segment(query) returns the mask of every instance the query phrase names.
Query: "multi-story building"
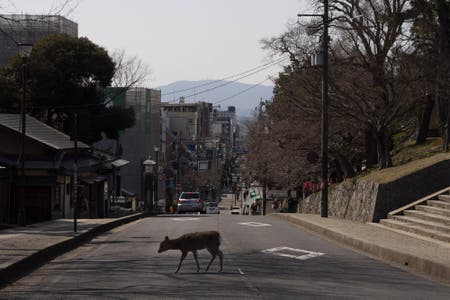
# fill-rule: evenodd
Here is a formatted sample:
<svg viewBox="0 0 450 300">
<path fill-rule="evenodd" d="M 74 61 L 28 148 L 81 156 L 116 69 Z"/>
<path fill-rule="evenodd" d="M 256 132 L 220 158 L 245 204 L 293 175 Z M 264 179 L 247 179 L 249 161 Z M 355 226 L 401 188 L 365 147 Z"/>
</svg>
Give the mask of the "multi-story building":
<svg viewBox="0 0 450 300">
<path fill-rule="evenodd" d="M 183 96 L 178 103 L 163 103 L 161 108 L 162 122 L 164 130 L 163 138 L 165 142 L 163 146 L 167 162 L 165 170 L 166 182 L 166 199 L 170 199 L 184 188 L 191 188 L 200 189 L 199 182 L 192 182 L 192 176 L 199 178 L 197 172 L 202 171 L 208 171 L 210 164 L 210 157 L 208 160 L 208 149 L 211 130 L 211 123 L 212 104 L 205 102 L 185 103 Z M 170 200 L 165 203 L 170 206 Z"/>
<path fill-rule="evenodd" d="M 126 129 L 121 133 L 118 141 L 114 141 L 105 139 L 95 145 L 96 148 L 113 153 L 130 162 L 127 166 L 123 167 L 120 171 L 120 184 L 123 191 L 136 195 L 142 200 L 143 178 L 143 167 L 142 163 L 149 158 L 154 161 L 159 160 L 158 153 L 159 155 L 161 133 L 160 116 L 161 94 L 159 90 L 144 88 L 132 88 L 127 90 L 119 88 L 110 88 L 107 93 L 111 96 L 111 104 L 126 107 L 131 107 L 134 109 L 136 121 L 134 127 Z"/>
<path fill-rule="evenodd" d="M 212 126 L 213 130 L 212 135 L 214 139 L 221 139 L 225 144 L 226 142 L 227 152 L 231 151 L 235 147 L 236 143 L 236 138 L 238 135 L 238 127 L 236 117 L 236 111 L 234 106 L 229 106 L 226 111 L 214 110 L 213 117 Z"/>
<path fill-rule="evenodd" d="M 0 65 L 6 64 L 18 51 L 17 44 L 20 43 L 34 44 L 43 38 L 49 35 L 59 33 L 64 33 L 74 37 L 78 37 L 78 24 L 64 17 L 56 15 L 24 15 L 15 14 L 11 15 L 0 15 Z"/>
<path fill-rule="evenodd" d="M 182 142 L 192 151 L 198 151 L 200 146 L 205 138 L 209 137 L 210 133 L 210 117 L 212 109 L 212 104 L 207 102 L 185 103 L 184 98 L 180 98 L 179 103 L 162 103 L 162 108 L 165 118 L 165 123 L 171 134 L 177 135 Z"/>
</svg>

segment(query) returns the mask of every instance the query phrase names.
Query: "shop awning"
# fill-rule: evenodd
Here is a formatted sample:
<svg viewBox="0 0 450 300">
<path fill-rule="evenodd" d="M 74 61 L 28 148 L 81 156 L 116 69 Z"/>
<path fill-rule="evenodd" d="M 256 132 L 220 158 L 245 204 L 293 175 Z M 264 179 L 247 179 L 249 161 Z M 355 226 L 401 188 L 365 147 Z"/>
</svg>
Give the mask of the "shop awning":
<svg viewBox="0 0 450 300">
<path fill-rule="evenodd" d="M 119 168 L 129 164 L 130 162 L 130 161 L 123 159 L 117 159 L 113 161 L 105 164 L 105 167 L 108 168 Z"/>
<path fill-rule="evenodd" d="M 85 183 L 89 184 L 93 184 L 95 183 L 104 181 L 107 178 L 104 176 L 92 176 L 88 177 L 80 177 L 79 180 Z"/>
</svg>

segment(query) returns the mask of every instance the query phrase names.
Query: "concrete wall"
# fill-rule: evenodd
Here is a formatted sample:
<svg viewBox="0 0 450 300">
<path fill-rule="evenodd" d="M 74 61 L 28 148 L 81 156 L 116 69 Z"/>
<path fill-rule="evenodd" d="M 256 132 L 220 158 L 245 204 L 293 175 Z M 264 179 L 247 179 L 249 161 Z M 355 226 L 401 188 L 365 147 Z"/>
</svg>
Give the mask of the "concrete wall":
<svg viewBox="0 0 450 300">
<path fill-rule="evenodd" d="M 349 179 L 342 183 L 337 185 L 331 186 L 329 192 L 329 215 L 360 222 L 377 222 L 381 219 L 386 217 L 389 212 L 446 187 L 450 185 L 450 159 L 445 159 L 419 169 L 389 182 L 382 182 L 374 180 L 372 175 L 358 179 Z M 319 192 L 309 196 L 304 199 L 299 201 L 299 213 L 305 213 L 320 214 L 321 193 Z M 393 167 L 392 172 L 396 171 Z"/>
</svg>

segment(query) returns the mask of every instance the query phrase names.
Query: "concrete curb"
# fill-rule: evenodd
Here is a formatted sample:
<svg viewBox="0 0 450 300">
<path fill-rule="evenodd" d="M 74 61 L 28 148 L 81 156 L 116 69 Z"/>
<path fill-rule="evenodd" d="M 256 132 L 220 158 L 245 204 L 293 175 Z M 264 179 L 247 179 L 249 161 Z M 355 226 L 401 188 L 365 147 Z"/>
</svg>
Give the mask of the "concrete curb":
<svg viewBox="0 0 450 300">
<path fill-rule="evenodd" d="M 73 237 L 69 237 L 59 242 L 37 251 L 34 253 L 12 264 L 5 268 L 0 270 L 0 288 L 17 280 L 51 260 L 75 248 L 101 234 L 121 225 L 132 222 L 141 218 L 149 216 L 149 213 L 139 213 L 119 218 L 107 223 L 98 225 L 87 231 Z"/>
<path fill-rule="evenodd" d="M 450 284 L 450 267 L 447 265 L 414 255 L 365 241 L 337 231 L 314 224 L 289 215 L 277 214 L 272 214 L 281 219 L 285 219 L 310 231 L 318 234 L 325 238 L 332 240 L 367 254 L 381 259 L 411 271 L 419 273 L 446 284 Z"/>
</svg>

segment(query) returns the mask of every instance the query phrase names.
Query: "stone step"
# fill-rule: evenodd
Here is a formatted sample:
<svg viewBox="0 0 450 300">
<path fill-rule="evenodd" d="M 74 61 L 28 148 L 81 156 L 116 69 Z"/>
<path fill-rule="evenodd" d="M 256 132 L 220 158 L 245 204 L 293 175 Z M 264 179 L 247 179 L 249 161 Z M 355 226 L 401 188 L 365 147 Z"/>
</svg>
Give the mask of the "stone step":
<svg viewBox="0 0 450 300">
<path fill-rule="evenodd" d="M 427 203 L 429 205 L 436 207 L 445 209 L 450 210 L 450 203 L 444 201 L 432 200 L 428 200 Z"/>
<path fill-rule="evenodd" d="M 450 233 L 450 225 L 447 225 L 442 223 L 427 221 L 422 219 L 409 216 L 394 215 L 394 216 L 390 217 L 396 220 L 408 223 L 412 225 L 417 225 L 425 229 L 429 229 L 438 231 L 442 231 L 444 233 Z"/>
<path fill-rule="evenodd" d="M 450 217 L 442 216 L 444 215 L 439 215 L 423 211 L 413 210 L 405 210 L 404 213 L 405 216 L 409 216 L 414 217 L 433 222 L 436 222 L 448 225 L 450 226 Z"/>
<path fill-rule="evenodd" d="M 391 219 L 383 219 L 379 221 L 382 225 L 407 232 L 418 234 L 427 237 L 436 239 L 441 241 L 450 242 L 450 234 L 442 233 L 444 232 L 428 229 L 423 228 L 420 226 L 411 224 L 397 220 Z"/>
<path fill-rule="evenodd" d="M 450 204 L 450 195 L 448 194 L 442 194 L 438 196 L 438 198 L 440 201 L 449 202 Z"/>
<path fill-rule="evenodd" d="M 431 206 L 425 205 L 417 205 L 416 204 L 415 209 L 419 211 L 423 211 L 434 214 L 450 217 L 450 210 L 445 209 Z"/>
</svg>

